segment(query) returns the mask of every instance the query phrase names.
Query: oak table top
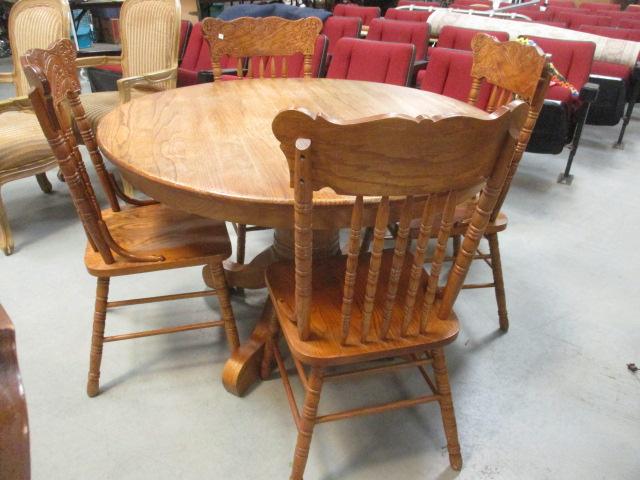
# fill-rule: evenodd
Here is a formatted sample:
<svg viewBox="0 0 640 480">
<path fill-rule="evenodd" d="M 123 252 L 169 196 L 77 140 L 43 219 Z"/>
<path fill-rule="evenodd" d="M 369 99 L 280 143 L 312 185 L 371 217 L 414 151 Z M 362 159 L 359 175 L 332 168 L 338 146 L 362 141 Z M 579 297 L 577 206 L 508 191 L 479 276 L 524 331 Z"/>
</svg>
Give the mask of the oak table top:
<svg viewBox="0 0 640 480">
<path fill-rule="evenodd" d="M 176 89 L 143 96 L 117 108 L 102 119 L 97 132 L 98 143 L 104 155 L 117 166 L 130 183 L 151 197 L 172 207 L 215 219 L 275 228 L 274 244 L 247 264 L 225 263 L 227 282 L 230 286 L 245 288 L 264 288 L 264 269 L 275 260 L 293 257 L 293 191 L 290 187 L 287 162 L 271 129 L 272 121 L 279 111 L 297 107 L 345 121 L 393 113 L 415 117 L 419 115 L 434 117 L 462 114 L 487 119 L 488 113 L 456 100 L 416 89 L 369 82 L 325 79 L 256 79 L 252 80 L 218 82 Z M 249 339 L 233 353 L 223 369 L 223 385 L 232 393 L 242 395 L 259 377 L 260 365 L 273 308 L 268 298 L 263 312 Z M 317 193 L 314 200 L 314 257 L 324 257 L 339 253 L 338 228 L 349 226 L 353 197 L 339 196 L 328 188 Z M 210 272 L 205 268 L 203 275 L 206 283 L 212 287 Z M 377 199 L 367 199 L 373 208 Z"/>
<path fill-rule="evenodd" d="M 105 116 L 98 128 L 98 139 L 101 150 L 122 172 L 133 185 L 157 200 L 200 215 L 236 222 L 278 228 L 291 228 L 293 221 L 293 191 L 290 187 L 287 162 L 271 129 L 271 122 L 279 111 L 294 107 L 300 107 L 343 120 L 351 120 L 374 115 L 394 113 L 416 116 L 433 116 L 464 114 L 487 118 L 486 113 L 462 102 L 439 95 L 415 89 L 370 82 L 324 79 L 259 79 L 253 80 L 219 82 L 171 90 L 133 100 Z M 337 222 L 348 226 L 348 214 L 342 223 L 333 210 L 353 203 L 352 197 L 342 197 L 326 189 L 317 194 L 314 202 L 318 209 L 330 209 L 332 226 Z"/>
</svg>

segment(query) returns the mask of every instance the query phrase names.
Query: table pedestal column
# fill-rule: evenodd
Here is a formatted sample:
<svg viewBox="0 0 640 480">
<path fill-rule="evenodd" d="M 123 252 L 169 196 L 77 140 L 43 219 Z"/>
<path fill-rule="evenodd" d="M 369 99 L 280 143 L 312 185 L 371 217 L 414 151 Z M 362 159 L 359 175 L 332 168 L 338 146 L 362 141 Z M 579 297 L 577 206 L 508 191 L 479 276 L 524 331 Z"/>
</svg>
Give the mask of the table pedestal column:
<svg viewBox="0 0 640 480">
<path fill-rule="evenodd" d="M 250 336 L 236 351 L 232 353 L 223 370 L 223 384 L 229 392 L 239 396 L 243 395 L 249 387 L 259 379 L 261 362 L 265 343 L 269 334 L 268 324 L 274 309 L 268 296 L 261 316 Z M 256 289 L 265 287 L 264 273 L 268 265 L 276 261 L 294 258 L 294 239 L 292 230 L 279 229 L 274 231 L 274 241 L 273 245 L 258 255 L 248 264 L 239 264 L 229 261 L 225 262 L 225 272 L 229 287 Z M 314 230 L 313 254 L 314 258 L 326 258 L 340 253 L 339 244 L 339 230 L 334 230 Z M 208 267 L 204 267 L 203 272 L 203 277 L 206 284 L 212 288 L 213 284 Z"/>
</svg>

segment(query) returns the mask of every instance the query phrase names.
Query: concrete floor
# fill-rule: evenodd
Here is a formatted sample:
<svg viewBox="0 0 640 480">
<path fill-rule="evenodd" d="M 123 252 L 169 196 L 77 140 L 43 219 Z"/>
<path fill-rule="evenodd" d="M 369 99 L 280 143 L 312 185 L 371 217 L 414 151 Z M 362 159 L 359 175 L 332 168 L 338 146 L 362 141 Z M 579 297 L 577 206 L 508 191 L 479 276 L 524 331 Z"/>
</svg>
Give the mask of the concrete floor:
<svg viewBox="0 0 640 480">
<path fill-rule="evenodd" d="M 618 128 L 586 127 L 574 168 L 575 180 L 571 187 L 554 182 L 567 157 L 563 156 L 525 155 L 506 204 L 511 226 L 501 237 L 511 328 L 506 336 L 498 332 L 495 302 L 491 290 L 462 292 L 456 308 L 463 326 L 459 338 L 447 351 L 464 464 L 459 474 L 449 468 L 438 408 L 430 405 L 320 426 L 314 435 L 306 479 L 640 479 L 640 377 L 629 372 L 625 364 L 640 361 L 640 334 L 637 317 L 640 306 L 637 194 L 640 177 L 640 117 L 629 126 L 626 151 L 610 149 Z M 106 344 L 102 372 L 102 394 L 93 400 L 85 396 L 95 281 L 85 271 L 82 259 L 85 239 L 65 186 L 50 174 L 55 190 L 51 196 L 40 193 L 34 178 L 11 183 L 2 190 L 15 236 L 16 252 L 10 257 L 0 257 L 0 300 L 16 324 L 19 355 L 29 407 L 34 479 L 288 479 L 296 432 L 279 378 L 261 383 L 242 400 L 226 393 L 219 378 L 228 352 L 221 331 L 195 332 Z M 414 372 L 326 386 L 320 408 L 326 412 L 423 392 L 421 381 Z M 122 309 L 108 315 L 107 332 L 120 332 L 210 318 L 216 300 L 192 300 Z M 203 287 L 199 269 L 114 280 L 112 298 L 168 293 Z M 232 300 L 244 339 L 258 316 L 266 292 L 256 291 Z M 263 249 L 272 240 L 270 231 L 250 234 L 249 257 Z M 479 264 L 472 269 L 472 278 L 488 278 L 489 271 Z"/>
</svg>

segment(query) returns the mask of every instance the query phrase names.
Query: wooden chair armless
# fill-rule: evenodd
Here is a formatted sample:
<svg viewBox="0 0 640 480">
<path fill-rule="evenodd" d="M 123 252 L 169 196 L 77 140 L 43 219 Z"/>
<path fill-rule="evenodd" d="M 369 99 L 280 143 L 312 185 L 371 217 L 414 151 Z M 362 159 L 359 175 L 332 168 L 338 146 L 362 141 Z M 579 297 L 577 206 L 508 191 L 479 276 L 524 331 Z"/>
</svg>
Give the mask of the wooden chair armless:
<svg viewBox="0 0 640 480">
<path fill-rule="evenodd" d="M 67 0 L 21 0 L 14 5 L 10 11 L 8 25 L 10 46 L 13 53 L 13 71 L 0 73 L 0 83 L 13 83 L 16 97 L 0 101 L 0 187 L 9 182 L 35 175 L 41 190 L 45 193 L 52 193 L 52 187 L 46 176 L 46 171 L 55 167 L 57 163 L 32 111 L 30 103 L 27 98 L 28 84 L 19 62 L 20 56 L 30 48 L 47 48 L 53 41 L 69 37 L 70 13 Z M 14 252 L 14 242 L 6 211 L 0 194 L 0 247 L 7 256 Z"/>
<path fill-rule="evenodd" d="M 214 82 L 224 78 L 222 64 L 222 60 L 229 57 L 237 58 L 236 78 L 288 78 L 288 55 L 303 55 L 303 78 L 312 78 L 312 62 L 317 38 L 324 26 L 320 18 L 312 17 L 293 21 L 277 17 L 254 18 L 244 17 L 231 21 L 225 21 L 214 18 L 205 18 L 202 23 L 203 36 L 209 45 L 214 78 Z M 237 234 L 236 262 L 241 264 L 245 262 L 246 232 L 265 229 L 259 226 L 248 226 L 241 224 L 233 224 Z"/>
<path fill-rule="evenodd" d="M 436 401 L 440 405 L 452 469 L 460 470 L 462 462 L 443 347 L 456 339 L 459 324 L 452 309 L 474 254 L 499 197 L 529 106 L 516 99 L 485 118 L 462 116 L 431 118 L 387 115 L 346 122 L 336 121 L 301 110 L 282 111 L 273 121 L 273 130 L 288 161 L 295 204 L 295 261 L 276 263 L 267 268 L 266 279 L 275 314 L 270 323 L 272 337 L 265 348 L 263 375 L 268 374 L 275 356 L 299 434 L 294 454 L 291 480 L 302 480 L 314 425 L 321 423 Z M 323 381 L 417 366 L 431 392 L 420 397 L 322 415 L 317 415 Z M 327 186 L 342 195 L 355 195 L 347 254 L 313 263 L 312 256 L 313 193 Z M 441 288 L 438 283 L 456 207 L 479 193 L 478 200 L 453 267 Z M 304 408 L 298 410 L 278 344 L 278 333 L 282 332 L 305 390 Z M 399 226 L 394 249 L 383 250 L 384 234 L 393 212 L 398 212 Z M 361 253 L 361 227 L 375 223 L 372 253 Z M 420 218 L 420 231 L 414 252 L 408 248 L 411 221 Z M 427 243 L 434 233 L 438 241 L 428 272 L 424 267 Z M 436 217 L 442 218 L 436 232 L 431 231 Z M 428 374 L 425 365 L 433 365 L 435 380 Z M 390 360 L 382 365 L 377 360 Z"/>
<path fill-rule="evenodd" d="M 30 480 L 30 449 L 27 407 L 17 356 L 15 332 L 14 326 L 1 304 L 0 307 L 0 466 L 0 480 Z"/>
<path fill-rule="evenodd" d="M 120 208 L 112 177 L 106 171 L 92 128 L 80 99 L 80 84 L 77 77 L 75 48 L 69 39 L 57 41 L 49 50 L 32 49 L 23 56 L 22 63 L 32 88 L 29 95 L 41 126 L 59 164 L 88 238 L 84 261 L 89 273 L 97 278 L 97 285 L 87 392 L 90 397 L 98 394 L 103 344 L 107 342 L 220 326 L 224 327 L 230 349 L 237 349 L 239 342 L 222 263 L 232 252 L 225 224 L 168 208 L 159 204 Z M 161 301 L 216 295 L 220 304 L 222 319 L 218 320 L 117 335 L 105 336 L 106 311 L 110 308 Z M 108 295 L 111 277 L 195 266 L 210 265 L 216 289 L 170 295 L 115 301 L 109 301 Z M 111 205 L 109 209 L 101 210 L 77 146 L 73 123 L 80 133 L 87 148 L 101 184 Z"/>
</svg>

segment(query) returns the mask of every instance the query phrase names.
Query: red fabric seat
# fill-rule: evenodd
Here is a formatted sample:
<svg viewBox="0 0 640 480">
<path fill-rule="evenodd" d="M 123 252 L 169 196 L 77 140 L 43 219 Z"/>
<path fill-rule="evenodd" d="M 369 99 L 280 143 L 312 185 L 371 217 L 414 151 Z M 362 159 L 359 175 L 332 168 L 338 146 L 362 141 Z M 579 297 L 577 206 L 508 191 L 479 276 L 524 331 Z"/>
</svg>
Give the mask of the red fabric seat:
<svg viewBox="0 0 640 480">
<path fill-rule="evenodd" d="M 327 78 L 371 81 L 404 86 L 409 84 L 411 74 L 415 56 L 415 46 L 411 44 L 395 43 L 346 38 L 342 38 L 338 42 L 327 74 Z"/>
<path fill-rule="evenodd" d="M 638 42 L 640 42 L 640 30 L 598 26 L 586 25 L 578 29 L 584 32 L 607 37 Z"/>
<path fill-rule="evenodd" d="M 592 65 L 591 73 L 595 75 L 618 78 L 625 80 L 627 84 L 630 82 L 632 73 L 632 68 L 628 67 L 629 66 L 614 63 L 599 61 L 594 61 Z"/>
<path fill-rule="evenodd" d="M 610 26 L 612 22 L 611 18 L 600 15 L 589 14 L 581 12 L 560 12 L 554 17 L 554 21 L 566 22 L 568 24 L 568 28 L 576 30 L 583 25 Z"/>
<path fill-rule="evenodd" d="M 335 16 L 360 17 L 364 26 L 368 26 L 373 19 L 381 16 L 381 12 L 379 7 L 366 7 L 354 4 L 338 4 L 334 7 L 333 14 Z"/>
<path fill-rule="evenodd" d="M 328 55 L 331 56 L 338 40 L 344 37 L 358 38 L 359 37 L 362 25 L 362 20 L 358 17 L 334 16 L 330 16 L 324 23 L 322 32 L 328 39 Z"/>
<path fill-rule="evenodd" d="M 430 50 L 429 62 L 419 88 L 423 90 L 435 93 L 466 102 L 468 98 L 472 82 L 471 71 L 473 60 L 472 51 L 443 48 L 435 48 Z M 485 108 L 489 98 L 490 90 L 490 85 L 484 83 L 481 88 L 478 98 L 477 107 Z"/>
<path fill-rule="evenodd" d="M 471 40 L 479 33 L 485 33 L 494 36 L 500 41 L 505 41 L 509 40 L 509 34 L 506 32 L 471 29 L 452 26 L 443 26 L 440 32 L 437 45 L 438 47 L 462 50 L 471 50 Z"/>
<path fill-rule="evenodd" d="M 397 6 L 406 6 L 413 5 L 420 6 L 424 6 L 441 7 L 440 2 L 430 1 L 408 0 L 399 0 L 397 4 Z"/>
<path fill-rule="evenodd" d="M 428 23 L 411 22 L 395 20 L 380 19 L 375 19 L 371 22 L 367 36 L 367 40 L 372 40 L 390 42 L 407 43 L 415 45 L 415 60 L 423 60 L 426 58 L 429 38 L 429 27 Z"/>
<path fill-rule="evenodd" d="M 608 11 L 606 10 L 618 11 L 622 8 L 620 4 L 611 3 L 591 2 L 584 2 L 579 5 L 579 8 L 584 9 L 595 11 Z"/>
<path fill-rule="evenodd" d="M 386 11 L 384 18 L 390 20 L 412 21 L 415 22 L 426 22 L 428 18 L 432 12 L 421 10 L 399 10 L 395 8 L 391 8 Z"/>
</svg>

